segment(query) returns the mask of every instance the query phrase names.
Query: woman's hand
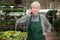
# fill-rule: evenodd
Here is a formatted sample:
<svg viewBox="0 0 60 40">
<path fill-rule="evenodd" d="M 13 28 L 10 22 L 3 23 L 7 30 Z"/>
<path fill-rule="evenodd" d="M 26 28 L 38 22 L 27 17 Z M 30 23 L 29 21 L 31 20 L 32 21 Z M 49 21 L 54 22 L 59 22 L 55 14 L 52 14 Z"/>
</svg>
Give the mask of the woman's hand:
<svg viewBox="0 0 60 40">
<path fill-rule="evenodd" d="M 28 10 L 27 10 L 26 14 L 29 15 L 31 15 L 32 10 L 30 9 Z"/>
<path fill-rule="evenodd" d="M 49 34 L 47 32 L 43 32 L 43 35 L 46 36 Z"/>
</svg>

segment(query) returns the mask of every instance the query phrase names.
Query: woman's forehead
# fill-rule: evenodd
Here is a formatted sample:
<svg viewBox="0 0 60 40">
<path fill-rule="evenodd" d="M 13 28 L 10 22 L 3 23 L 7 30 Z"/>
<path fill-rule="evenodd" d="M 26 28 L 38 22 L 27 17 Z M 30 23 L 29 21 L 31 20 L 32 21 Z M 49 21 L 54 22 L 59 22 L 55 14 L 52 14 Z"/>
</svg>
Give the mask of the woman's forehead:
<svg viewBox="0 0 60 40">
<path fill-rule="evenodd" d="M 37 5 L 34 5 L 30 7 L 35 7 L 39 8 L 41 7 Z"/>
</svg>

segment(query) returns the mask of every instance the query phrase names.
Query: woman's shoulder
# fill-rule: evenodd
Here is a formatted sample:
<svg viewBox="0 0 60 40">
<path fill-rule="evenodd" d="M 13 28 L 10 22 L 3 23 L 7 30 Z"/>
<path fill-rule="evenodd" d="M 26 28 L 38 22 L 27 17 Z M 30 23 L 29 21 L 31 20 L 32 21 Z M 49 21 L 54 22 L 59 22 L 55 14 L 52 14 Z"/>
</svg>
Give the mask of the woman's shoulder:
<svg viewBox="0 0 60 40">
<path fill-rule="evenodd" d="M 46 13 L 40 12 L 39 13 L 39 14 L 41 17 L 46 16 L 44 14 Z"/>
<path fill-rule="evenodd" d="M 45 17 L 45 15 L 41 14 L 40 13 L 40 17 Z"/>
<path fill-rule="evenodd" d="M 41 20 L 45 21 L 47 19 L 45 15 L 41 14 L 40 13 Z"/>
</svg>

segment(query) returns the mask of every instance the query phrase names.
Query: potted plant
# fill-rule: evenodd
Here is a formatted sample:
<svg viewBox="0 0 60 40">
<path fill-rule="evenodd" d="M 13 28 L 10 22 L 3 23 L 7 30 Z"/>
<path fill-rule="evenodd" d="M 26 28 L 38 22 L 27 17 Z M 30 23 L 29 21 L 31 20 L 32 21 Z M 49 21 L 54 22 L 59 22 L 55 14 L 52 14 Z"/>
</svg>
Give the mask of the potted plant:
<svg viewBox="0 0 60 40">
<path fill-rule="evenodd" d="M 60 32 L 60 18 L 56 18 L 58 19 L 54 20 L 54 27 L 57 32 Z"/>
</svg>

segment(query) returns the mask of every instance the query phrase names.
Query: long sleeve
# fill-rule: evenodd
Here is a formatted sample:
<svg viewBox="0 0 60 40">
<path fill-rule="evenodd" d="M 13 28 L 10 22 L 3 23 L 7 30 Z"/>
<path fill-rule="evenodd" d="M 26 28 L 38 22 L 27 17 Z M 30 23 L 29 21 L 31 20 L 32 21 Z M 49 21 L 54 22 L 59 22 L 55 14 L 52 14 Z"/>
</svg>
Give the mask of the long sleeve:
<svg viewBox="0 0 60 40">
<path fill-rule="evenodd" d="M 43 16 L 44 22 L 44 24 L 46 28 L 46 32 L 51 32 L 51 25 L 45 16 Z"/>
<path fill-rule="evenodd" d="M 16 21 L 17 24 L 26 24 L 29 16 L 27 15 L 24 16 Z"/>
<path fill-rule="evenodd" d="M 42 28 L 43 28 L 43 32 L 51 32 L 51 25 L 47 19 L 44 15 L 40 14 L 41 18 Z"/>
<path fill-rule="evenodd" d="M 27 15 L 24 16 L 16 21 L 15 26 L 15 30 L 17 30 L 17 25 L 24 25 L 24 24 L 28 25 L 27 22 L 28 24 L 28 20 L 29 16 Z"/>
</svg>

